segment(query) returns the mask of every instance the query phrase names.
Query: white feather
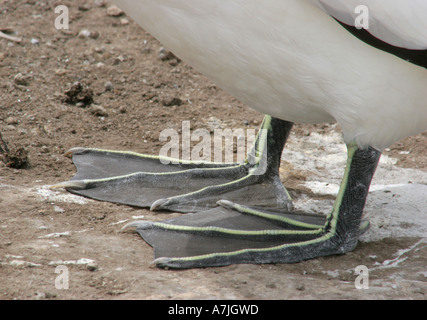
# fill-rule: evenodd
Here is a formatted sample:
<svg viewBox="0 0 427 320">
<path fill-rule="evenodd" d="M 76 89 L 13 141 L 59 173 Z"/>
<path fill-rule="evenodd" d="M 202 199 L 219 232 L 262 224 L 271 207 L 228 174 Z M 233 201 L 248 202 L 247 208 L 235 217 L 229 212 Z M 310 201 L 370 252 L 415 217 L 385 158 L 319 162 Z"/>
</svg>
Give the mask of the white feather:
<svg viewBox="0 0 427 320">
<path fill-rule="evenodd" d="M 371 34 L 384 41 L 395 46 L 411 49 L 427 49 L 427 0 L 323 0 L 309 0 L 343 23 L 354 26 L 356 19 L 361 13 L 354 10 L 361 5 L 368 7 L 369 25 L 368 30 Z"/>
<path fill-rule="evenodd" d="M 370 146 L 381 149 L 404 137 L 427 130 L 427 70 L 413 65 L 394 56 L 371 47 L 351 35 L 312 0 L 276 0 L 272 1 L 246 0 L 117 0 L 117 4 L 123 9 L 139 24 L 185 61 L 210 78 L 226 91 L 258 111 L 285 120 L 302 123 L 316 123 L 336 120 L 341 125 L 346 143 L 355 142 L 360 146 Z"/>
</svg>

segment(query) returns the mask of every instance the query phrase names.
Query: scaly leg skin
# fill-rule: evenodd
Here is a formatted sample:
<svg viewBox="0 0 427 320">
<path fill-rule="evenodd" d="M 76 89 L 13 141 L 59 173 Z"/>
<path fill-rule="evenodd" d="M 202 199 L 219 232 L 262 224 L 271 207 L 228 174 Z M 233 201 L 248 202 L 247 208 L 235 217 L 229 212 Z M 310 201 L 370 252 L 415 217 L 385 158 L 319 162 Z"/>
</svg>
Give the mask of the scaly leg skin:
<svg viewBox="0 0 427 320">
<path fill-rule="evenodd" d="M 265 116 L 261 128 L 254 145 L 245 162 L 240 164 L 234 163 L 228 164 L 209 162 L 198 163 L 162 157 L 126 152 L 96 149 L 74 148 L 69 151 L 77 168 L 77 174 L 69 181 L 58 184 L 53 187 L 63 187 L 70 192 L 103 201 L 107 201 L 141 207 L 149 207 L 153 210 L 168 210 L 187 213 L 205 210 L 217 206 L 216 202 L 222 199 L 269 208 L 277 208 L 287 211 L 291 210 L 292 206 L 291 198 L 279 178 L 279 170 L 281 153 L 293 124 L 289 122 Z M 167 159 L 170 164 L 163 164 Z"/>
<path fill-rule="evenodd" d="M 381 153 L 373 148 L 360 149 L 355 145 L 348 145 L 348 157 L 346 170 L 333 209 L 322 226 L 314 217 L 309 224 L 307 219 L 300 219 L 267 213 L 265 210 L 257 210 L 249 208 L 227 201 L 218 202 L 231 211 L 237 211 L 244 216 L 249 215 L 251 220 L 256 216 L 261 224 L 268 219 L 270 224 L 281 228 L 273 227 L 267 230 L 242 230 L 238 228 L 230 229 L 225 226 L 200 226 L 193 223 L 178 224 L 181 218 L 175 219 L 172 223 L 164 222 L 134 222 L 129 225 L 136 227 L 136 231 L 154 247 L 156 256 L 154 262 L 158 267 L 179 268 L 187 268 L 221 266 L 242 263 L 293 263 L 318 257 L 337 254 L 343 254 L 354 249 L 364 225 L 361 219 L 370 184 L 378 163 Z M 201 248 L 195 247 L 194 242 L 201 246 L 210 246 L 217 241 L 221 242 L 217 247 L 222 249 L 217 251 L 200 254 L 193 254 Z M 168 252 L 169 247 L 179 252 L 186 251 L 179 247 L 189 245 L 189 255 L 178 257 L 173 252 L 168 256 L 160 256 L 156 253 Z M 205 216 L 197 220 L 196 217 L 204 212 L 194 214 L 193 221 L 206 220 Z M 183 234 L 186 238 L 185 243 L 178 241 Z M 172 244 L 165 241 L 172 239 Z M 249 244 L 246 248 L 244 240 Z M 247 225 L 254 225 L 253 221 Z M 230 216 L 230 222 L 234 219 Z"/>
</svg>

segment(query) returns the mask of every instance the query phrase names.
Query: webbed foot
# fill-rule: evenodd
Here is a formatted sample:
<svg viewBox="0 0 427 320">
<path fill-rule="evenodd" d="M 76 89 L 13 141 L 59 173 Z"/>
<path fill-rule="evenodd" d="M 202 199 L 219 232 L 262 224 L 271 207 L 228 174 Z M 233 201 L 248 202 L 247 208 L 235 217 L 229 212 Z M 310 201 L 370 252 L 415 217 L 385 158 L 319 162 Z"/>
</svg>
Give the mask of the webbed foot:
<svg viewBox="0 0 427 320">
<path fill-rule="evenodd" d="M 279 178 L 280 156 L 289 133 L 292 127 L 291 123 L 266 116 L 264 120 L 254 146 L 244 163 L 231 163 L 227 164 L 210 162 L 194 163 L 194 162 L 127 152 L 96 149 L 74 148 L 69 151 L 77 168 L 77 174 L 69 181 L 58 184 L 56 187 L 64 187 L 70 192 L 99 200 L 119 203 L 142 207 L 150 207 L 153 211 L 162 209 L 183 212 L 194 212 L 217 206 L 216 202 L 222 199 L 269 208 L 279 208 L 289 211 L 292 207 L 291 198 Z"/>
<path fill-rule="evenodd" d="M 359 235 L 367 229 L 368 225 L 361 217 L 371 181 L 381 153 L 371 148 L 362 150 L 354 146 L 349 146 L 347 168 L 333 209 L 327 217 L 305 214 L 276 212 L 258 208 L 251 208 L 227 201 L 219 201 L 221 207 L 161 222 L 134 222 L 130 224 L 148 243 L 154 247 L 155 257 L 154 263 L 159 267 L 178 268 L 188 268 L 218 266 L 241 263 L 292 263 L 327 255 L 342 254 L 355 249 Z"/>
</svg>

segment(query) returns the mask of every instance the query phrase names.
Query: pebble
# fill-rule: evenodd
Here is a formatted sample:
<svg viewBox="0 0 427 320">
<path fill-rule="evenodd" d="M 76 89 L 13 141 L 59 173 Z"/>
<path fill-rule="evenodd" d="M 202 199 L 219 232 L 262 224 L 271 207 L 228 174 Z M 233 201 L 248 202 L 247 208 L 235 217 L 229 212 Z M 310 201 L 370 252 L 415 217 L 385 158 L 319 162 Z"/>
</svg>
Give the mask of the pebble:
<svg viewBox="0 0 427 320">
<path fill-rule="evenodd" d="M 42 154 L 43 153 L 49 153 L 50 151 L 48 147 L 44 145 L 43 145 L 40 150 Z"/>
<path fill-rule="evenodd" d="M 98 265 L 94 262 L 89 262 L 86 267 L 89 271 L 94 271 L 98 270 Z"/>
<path fill-rule="evenodd" d="M 103 107 L 99 105 L 96 105 L 92 104 L 90 111 L 93 115 L 100 116 L 100 117 L 107 116 L 108 114 L 107 110 Z"/>
<path fill-rule="evenodd" d="M 62 76 L 66 74 L 67 72 L 67 70 L 62 68 L 59 68 L 55 70 L 55 74 L 59 76 Z"/>
<path fill-rule="evenodd" d="M 71 104 L 75 104 L 80 102 L 83 103 L 83 106 L 90 105 L 93 101 L 93 90 L 87 86 L 86 85 L 82 85 L 79 81 L 77 81 L 71 85 L 70 89 L 66 90 L 64 93 L 63 98 L 63 102 Z"/>
<path fill-rule="evenodd" d="M 23 75 L 22 73 L 19 73 L 14 76 L 14 80 L 15 84 L 20 85 L 24 85 L 24 86 L 28 85 L 28 77 Z"/>
<path fill-rule="evenodd" d="M 105 89 L 105 90 L 109 91 L 113 90 L 114 86 L 112 82 L 111 81 L 107 81 L 107 83 L 106 81 L 104 85 Z"/>
<path fill-rule="evenodd" d="M 103 47 L 95 47 L 94 50 L 96 53 L 101 54 L 105 52 L 105 48 Z"/>
<path fill-rule="evenodd" d="M 78 37 L 81 38 L 88 38 L 97 39 L 99 37 L 99 33 L 97 31 L 93 32 L 86 29 L 82 29 L 78 34 Z"/>
<path fill-rule="evenodd" d="M 129 20 L 126 18 L 121 18 L 120 20 L 120 24 L 123 25 L 128 25 L 129 24 Z"/>
<path fill-rule="evenodd" d="M 163 47 L 162 46 L 159 50 L 158 57 L 160 60 L 165 61 L 175 59 L 177 59 L 175 55 L 170 51 Z"/>
<path fill-rule="evenodd" d="M 14 117 L 9 117 L 6 119 L 6 123 L 9 125 L 14 125 L 18 124 L 18 119 Z"/>
<path fill-rule="evenodd" d="M 78 9 L 81 11 L 87 11 L 91 9 L 90 5 L 86 3 L 83 4 L 78 6 Z"/>
<path fill-rule="evenodd" d="M 179 106 L 183 104 L 183 102 L 180 98 L 174 97 L 170 98 L 168 98 L 163 100 L 163 106 L 171 107 L 172 106 Z"/>
<path fill-rule="evenodd" d="M 150 54 L 153 50 L 151 48 L 145 47 L 147 48 L 142 48 L 141 51 L 143 54 Z"/>
<path fill-rule="evenodd" d="M 115 57 L 112 63 L 113 65 L 117 65 L 125 60 L 125 59 L 123 55 L 118 55 L 120 56 Z"/>
<path fill-rule="evenodd" d="M 80 38 L 89 37 L 91 33 L 89 30 L 85 29 L 81 30 L 80 30 L 78 34 L 78 35 Z"/>
<path fill-rule="evenodd" d="M 304 291 L 305 289 L 305 288 L 304 284 L 300 284 L 295 288 L 299 291 Z"/>
<path fill-rule="evenodd" d="M 60 207 L 55 205 L 54 208 L 54 212 L 59 213 L 64 213 L 64 209 Z"/>
<path fill-rule="evenodd" d="M 124 11 L 116 6 L 114 5 L 113 5 L 109 7 L 108 6 L 107 13 L 109 16 L 113 16 L 117 17 L 123 15 L 124 13 Z"/>
<path fill-rule="evenodd" d="M 95 0 L 94 3 L 96 6 L 101 7 L 105 7 L 107 3 L 107 0 Z"/>
</svg>

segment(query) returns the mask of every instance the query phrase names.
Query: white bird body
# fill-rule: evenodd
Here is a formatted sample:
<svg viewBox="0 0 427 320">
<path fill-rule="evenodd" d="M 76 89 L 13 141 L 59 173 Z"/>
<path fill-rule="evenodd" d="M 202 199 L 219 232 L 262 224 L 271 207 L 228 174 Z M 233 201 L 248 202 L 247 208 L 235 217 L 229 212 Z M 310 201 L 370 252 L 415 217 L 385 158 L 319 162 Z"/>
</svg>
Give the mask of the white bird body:
<svg viewBox="0 0 427 320">
<path fill-rule="evenodd" d="M 370 146 L 380 150 L 402 138 L 427 130 L 427 69 L 407 62 L 395 56 L 372 47 L 359 40 L 339 25 L 327 12 L 326 5 L 335 7 L 339 13 L 348 10 L 337 5 L 346 1 L 326 0 L 277 0 L 273 1 L 241 0 L 117 0 L 117 4 L 122 8 L 139 24 L 187 63 L 203 73 L 226 91 L 256 110 L 280 119 L 298 123 L 316 123 L 337 121 L 342 128 L 345 142 L 355 142 L 361 147 Z M 411 9 L 424 19 L 424 29 L 412 38 L 408 47 L 427 49 L 427 11 L 424 3 L 421 10 Z M 397 35 L 390 31 L 386 38 L 400 45 L 405 44 L 401 34 Z M 400 0 L 406 4 L 421 4 L 421 0 Z M 380 2 L 392 6 L 391 1 L 377 1 L 369 0 L 367 4 Z M 380 33 L 391 28 L 373 28 Z M 406 28 L 403 34 L 412 32 L 410 28 Z"/>
<path fill-rule="evenodd" d="M 354 0 L 309 0 L 340 21 L 352 26 L 360 14 L 361 6 L 365 6 L 368 10 L 369 32 L 378 38 L 393 45 L 410 49 L 427 49 L 427 21 L 426 17 L 427 7 L 427 2 L 424 0 L 370 0 L 366 1 Z"/>
</svg>

